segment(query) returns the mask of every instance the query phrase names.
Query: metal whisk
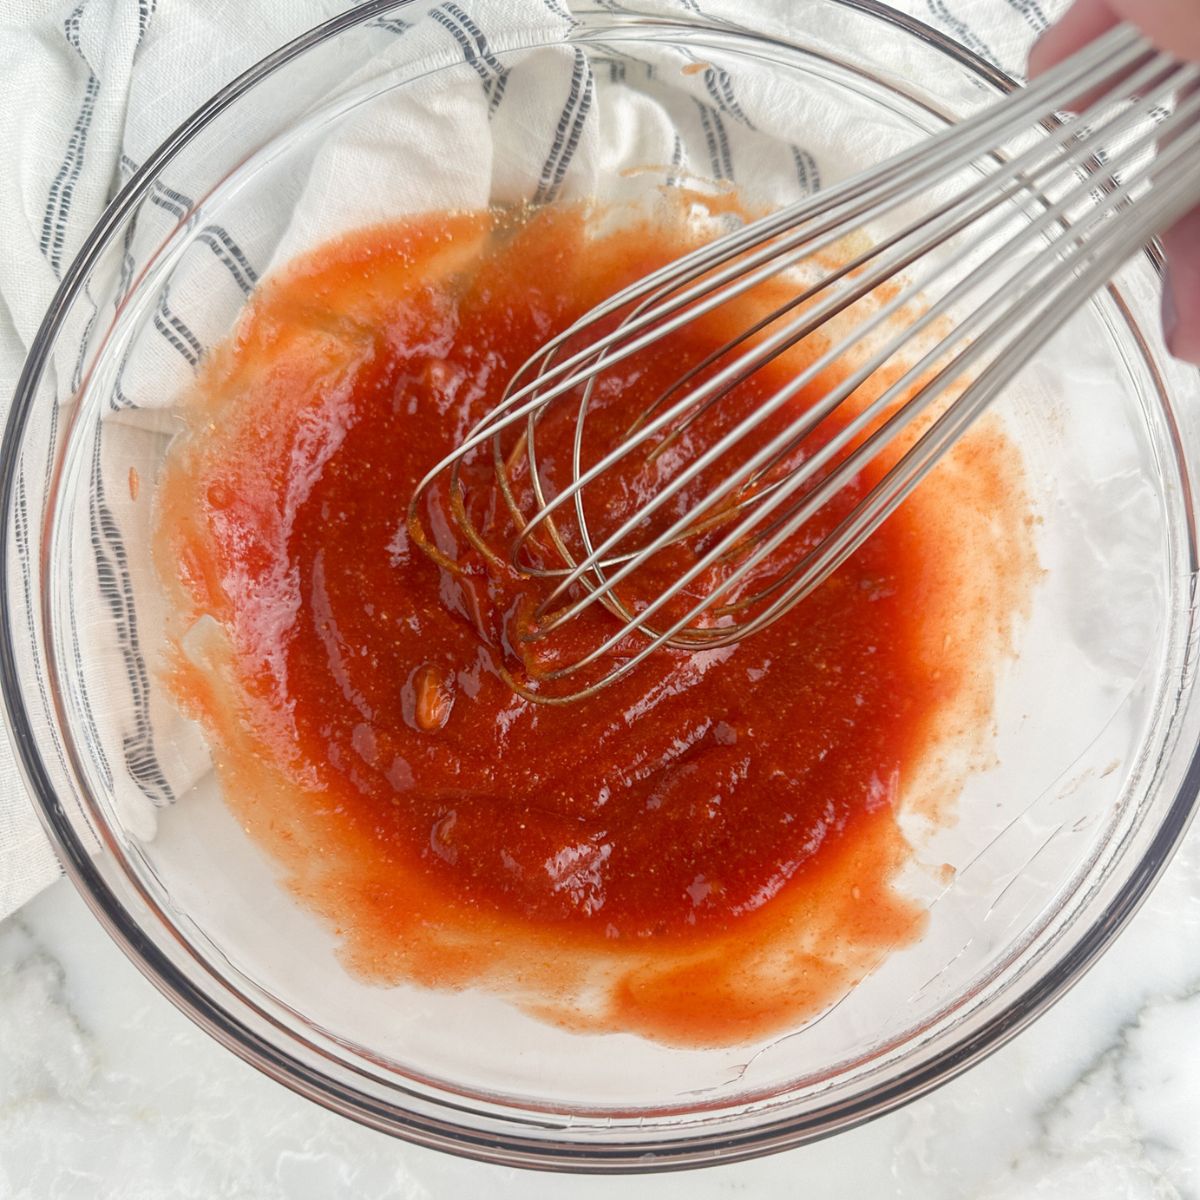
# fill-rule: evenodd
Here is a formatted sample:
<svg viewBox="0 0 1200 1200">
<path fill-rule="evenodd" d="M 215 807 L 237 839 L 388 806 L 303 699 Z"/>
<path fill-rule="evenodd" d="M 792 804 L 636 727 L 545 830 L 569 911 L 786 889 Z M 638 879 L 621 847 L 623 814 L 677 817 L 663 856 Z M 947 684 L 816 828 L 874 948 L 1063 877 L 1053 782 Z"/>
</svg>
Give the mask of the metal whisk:
<svg viewBox="0 0 1200 1200">
<path fill-rule="evenodd" d="M 421 497 L 444 472 L 459 529 L 478 550 L 545 584 L 538 606 L 519 637 L 531 643 L 550 639 L 598 604 L 616 616 L 588 648 L 513 686 L 535 700 L 561 704 L 595 694 L 664 646 L 698 650 L 727 646 L 774 621 L 817 588 L 900 504 L 1037 349 L 1136 251 L 1200 200 L 1200 68 L 1157 51 L 1134 28 L 1122 25 L 989 109 L 882 164 L 688 253 L 614 295 L 544 345 L 513 377 L 498 404 L 418 485 L 408 514 L 414 541 L 453 569 L 423 529 Z M 598 381 L 610 369 L 765 284 L 798 278 L 786 301 L 723 344 L 651 401 L 620 443 L 584 451 Z M 589 487 L 636 456 L 647 464 L 747 380 L 821 328 L 829 347 L 712 441 L 698 447 L 641 505 L 597 536 L 583 502 Z M 499 491 L 516 531 L 506 548 L 489 547 L 465 504 L 463 462 L 490 446 Z M 539 427 L 563 404 L 574 411 L 573 457 L 566 486 L 550 487 L 538 459 Z M 797 535 L 901 435 L 894 461 L 814 546 Z M 855 364 L 841 382 L 765 436 L 751 437 L 838 362 Z M 634 585 L 648 565 L 681 543 L 695 550 L 649 592 Z M 900 374 L 860 411 L 846 408 L 848 396 L 887 365 Z M 865 234 L 870 244 L 811 276 L 818 255 Z M 796 450 L 834 413 L 848 417 L 812 454 Z M 851 307 L 883 286 L 890 297 L 861 314 Z M 1065 120 L 1059 112 L 1081 95 L 1091 98 L 1077 120 Z M 706 489 L 695 502 L 679 503 L 699 479 Z"/>
</svg>

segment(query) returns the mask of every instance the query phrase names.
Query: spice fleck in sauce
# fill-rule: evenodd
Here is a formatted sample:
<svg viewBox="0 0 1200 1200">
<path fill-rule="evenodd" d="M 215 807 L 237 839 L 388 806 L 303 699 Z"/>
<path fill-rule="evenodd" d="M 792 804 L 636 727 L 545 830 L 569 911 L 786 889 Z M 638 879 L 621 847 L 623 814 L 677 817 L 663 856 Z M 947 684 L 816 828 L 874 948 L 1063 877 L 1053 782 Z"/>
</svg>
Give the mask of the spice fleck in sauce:
<svg viewBox="0 0 1200 1200">
<path fill-rule="evenodd" d="M 897 823 L 899 801 L 924 779 L 931 815 L 954 781 L 935 784 L 937 755 L 952 740 L 975 745 L 989 711 L 994 666 L 1032 570 L 1015 453 L 997 430 L 984 430 L 812 597 L 765 631 L 723 651 L 661 654 L 596 697 L 564 708 L 536 705 L 514 694 L 497 673 L 522 580 L 471 561 L 436 488 L 422 512 L 439 545 L 468 563 L 467 577 L 448 574 L 411 543 L 404 517 L 414 484 L 495 401 L 510 375 L 544 339 L 605 295 L 687 247 L 683 212 L 601 236 L 584 208 L 562 207 L 502 220 L 489 214 L 431 216 L 346 237 L 297 262 L 261 289 L 183 407 L 189 430 L 173 446 L 157 492 L 157 561 L 175 613 L 169 680 L 182 705 L 205 724 L 227 800 L 250 833 L 280 861 L 296 894 L 337 926 L 349 969 L 379 981 L 494 988 L 542 1018 L 583 1030 L 625 1030 L 684 1046 L 737 1042 L 796 1024 L 834 1000 L 888 951 L 918 935 L 923 916 L 893 885 L 911 853 Z M 631 416 L 680 373 L 680 346 L 616 371 L 609 386 Z M 752 384 L 765 393 L 797 369 L 794 356 Z M 703 353 L 719 330 L 696 328 L 694 353 Z"/>
</svg>

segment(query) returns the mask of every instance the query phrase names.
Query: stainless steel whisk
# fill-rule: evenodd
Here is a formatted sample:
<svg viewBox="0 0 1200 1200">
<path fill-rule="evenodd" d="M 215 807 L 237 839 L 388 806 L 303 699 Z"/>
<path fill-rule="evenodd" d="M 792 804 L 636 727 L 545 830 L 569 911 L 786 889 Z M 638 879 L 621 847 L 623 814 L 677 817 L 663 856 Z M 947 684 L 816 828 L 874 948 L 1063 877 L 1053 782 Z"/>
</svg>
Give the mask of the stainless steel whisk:
<svg viewBox="0 0 1200 1200">
<path fill-rule="evenodd" d="M 699 651 L 727 646 L 776 620 L 826 580 L 899 505 L 1023 365 L 1128 258 L 1200 200 L 1200 67 L 1160 53 L 1131 26 L 1120 26 L 998 104 L 877 166 L 690 252 L 612 296 L 543 346 L 513 377 L 496 407 L 418 485 L 408 512 L 414 540 L 439 558 L 421 524 L 421 498 L 432 482 L 447 472 L 453 511 L 470 542 L 529 576 L 550 581 L 524 638 L 546 640 L 592 606 L 602 604 L 617 617 L 610 631 L 583 653 L 513 686 L 536 701 L 565 704 L 595 694 L 665 645 Z M 583 450 L 597 380 L 609 369 L 717 309 L 865 231 L 869 247 L 799 283 L 786 302 L 715 350 L 649 405 L 624 439 L 586 466 Z M 652 456 L 743 382 L 822 326 L 832 331 L 829 349 L 691 459 L 610 533 L 594 536 L 583 502 L 588 487 L 633 455 Z M 498 488 L 513 517 L 517 534 L 503 552 L 489 546 L 466 513 L 463 460 L 490 443 Z M 927 425 L 817 545 L 788 554 L 803 527 L 924 413 Z M 574 453 L 568 485 L 549 490 L 538 465 L 538 430 L 552 405 L 574 405 Z M 902 367 L 900 376 L 797 466 L 771 473 L 866 381 L 888 363 Z M 750 447 L 750 434 L 808 388 L 824 369 L 855 354 L 856 366 L 844 380 L 764 442 Z M 620 589 L 657 554 L 683 540 L 700 547 L 665 587 L 631 601 Z M 735 463 L 716 486 L 661 529 L 647 527 L 684 488 L 733 454 Z M 827 324 L 889 282 L 895 294 L 846 328 Z M 523 503 L 512 483 L 515 462 L 522 458 L 531 500 Z M 1092 97 L 1077 120 L 1062 120 L 1059 112 L 1077 96 Z"/>
</svg>

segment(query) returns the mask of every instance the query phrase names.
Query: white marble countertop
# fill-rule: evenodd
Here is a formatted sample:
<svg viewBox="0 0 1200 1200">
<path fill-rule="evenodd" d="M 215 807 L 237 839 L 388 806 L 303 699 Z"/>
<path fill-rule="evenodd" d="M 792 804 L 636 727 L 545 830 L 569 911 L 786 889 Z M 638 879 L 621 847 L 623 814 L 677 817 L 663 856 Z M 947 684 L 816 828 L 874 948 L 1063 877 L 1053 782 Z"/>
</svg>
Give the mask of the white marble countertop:
<svg viewBox="0 0 1200 1200">
<path fill-rule="evenodd" d="M 150 986 L 111 943 L 64 880 L 0 926 L 0 1200 L 127 1200 L 247 1198 L 254 1200 L 432 1200 L 633 1196 L 647 1200 L 806 1196 L 805 1200 L 885 1197 L 1094 1200 L 1200 1196 L 1200 830 L 1197 826 L 1141 912 L 1106 956 L 1055 1009 L 981 1066 L 932 1095 L 868 1126 L 790 1153 L 733 1166 L 630 1180 L 542 1175 L 486 1166 L 408 1146 L 329 1114 L 255 1072 L 203 1035 Z"/>
</svg>

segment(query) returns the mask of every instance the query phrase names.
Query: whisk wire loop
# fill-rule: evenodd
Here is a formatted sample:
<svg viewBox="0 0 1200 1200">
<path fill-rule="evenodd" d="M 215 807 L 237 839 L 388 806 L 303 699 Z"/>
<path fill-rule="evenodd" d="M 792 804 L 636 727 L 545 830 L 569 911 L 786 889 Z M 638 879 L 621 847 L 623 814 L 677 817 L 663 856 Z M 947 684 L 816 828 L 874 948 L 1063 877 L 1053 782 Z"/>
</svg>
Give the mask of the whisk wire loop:
<svg viewBox="0 0 1200 1200">
<path fill-rule="evenodd" d="M 873 332 L 915 299 L 931 278 L 908 286 L 852 332 L 829 348 L 787 387 L 781 389 L 650 498 L 646 504 L 609 535 L 593 553 L 573 566 L 541 608 L 545 610 L 553 599 L 592 570 L 612 565 L 600 556 L 624 540 L 643 519 L 654 512 L 777 409 L 796 397 L 821 371 L 845 355 L 855 343 Z M 1017 249 L 1023 241 L 1042 233 L 1083 197 L 1092 184 L 1085 182 L 1070 196 L 1049 208 L 964 280 L 888 342 L 877 356 L 884 360 L 942 316 L 960 296 L 967 293 L 994 261 Z M 752 483 L 755 473 L 810 433 L 815 425 L 863 383 L 877 368 L 870 360 L 835 389 L 802 413 L 790 429 L 745 463 L 732 480 Z M 516 551 L 540 521 L 610 468 L 639 439 L 630 439 L 629 444 L 607 454 L 594 468 L 581 473 L 548 504 L 539 509 L 510 548 L 510 557 L 517 562 Z M 693 398 L 705 398 L 716 388 L 724 389 L 767 361 L 796 336 L 791 327 L 692 392 Z M 887 262 L 880 272 L 869 277 L 870 288 L 854 287 L 849 303 L 908 265 L 910 254 L 896 262 Z M 801 327 L 808 332 L 845 307 L 842 296 L 834 295 Z M 1142 115 L 1156 103 L 1161 89 L 1155 89 L 1129 109 L 1128 121 Z M 686 532 L 690 522 L 685 517 L 654 543 L 654 551 Z M 905 376 L 906 383 L 917 377 L 940 352 L 934 350 Z M 831 449 L 835 450 L 856 434 L 865 422 L 860 418 Z M 824 452 L 805 467 L 809 476 L 822 466 L 830 453 Z M 1073 163 L 1064 160 L 1053 163 L 1053 175 L 1074 171 Z M 997 228 L 1012 220 L 1012 214 L 1000 209 L 991 227 Z M 1093 131 L 1080 145 L 1092 150 L 1101 135 Z M 1154 136 L 1147 132 L 1129 150 L 1141 150 Z M 668 423 L 686 408 L 686 400 L 666 414 Z M 892 388 L 886 401 L 874 405 L 871 416 L 893 399 L 898 389 Z M 931 279 L 951 268 L 944 262 Z M 918 253 L 927 254 L 930 245 L 922 243 Z M 970 319 L 979 320 L 978 311 Z M 971 212 L 972 220 L 981 213 Z"/>
<path fill-rule="evenodd" d="M 518 641 L 543 642 L 599 604 L 616 618 L 591 644 L 533 678 L 511 677 L 514 688 L 541 703 L 568 703 L 593 695 L 665 648 L 722 649 L 770 624 L 813 592 L 897 509 L 1017 373 L 1124 261 L 1200 199 L 1200 67 L 1163 55 L 1130 26 L 1119 26 L 1021 91 L 887 162 L 705 244 L 617 292 L 552 339 L 518 368 L 497 404 L 417 487 L 407 516 L 414 540 L 452 571 L 459 566 L 434 546 L 421 521 L 422 495 L 446 473 L 453 516 L 469 542 L 490 558 L 547 585 Z M 593 447 L 588 436 L 599 381 L 607 372 L 714 314 L 733 311 L 766 288 L 774 300 L 650 399 L 616 445 Z M 715 437 L 683 442 L 745 383 L 819 332 L 818 350 Z M 491 453 L 498 492 L 513 524 L 505 549 L 494 548 L 469 515 L 462 465 L 480 451 Z M 656 470 L 673 447 L 681 450 L 641 503 L 594 531 L 586 500 L 590 488 L 618 469 Z M 537 452 L 541 425 L 559 404 L 574 406 L 567 480 L 550 483 Z M 853 486 L 852 503 L 812 545 L 802 538 L 804 528 Z M 685 544 L 690 553 L 648 592 L 637 585 L 666 550 Z M 1060 119 L 1060 110 L 1081 93 L 1093 97 L 1077 121 Z M 816 384 L 835 364 L 847 367 L 823 393 Z M 850 406 L 829 433 L 824 423 Z"/>
</svg>

